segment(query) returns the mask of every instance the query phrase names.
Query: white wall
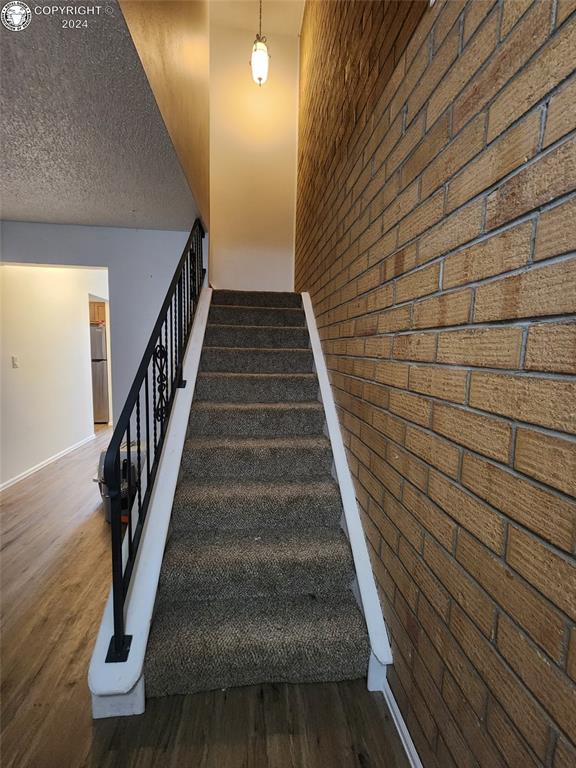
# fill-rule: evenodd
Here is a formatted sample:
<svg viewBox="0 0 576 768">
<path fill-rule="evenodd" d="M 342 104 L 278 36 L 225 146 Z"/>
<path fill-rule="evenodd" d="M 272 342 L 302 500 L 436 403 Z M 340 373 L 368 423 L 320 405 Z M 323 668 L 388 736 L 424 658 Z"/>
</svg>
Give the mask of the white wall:
<svg viewBox="0 0 576 768">
<path fill-rule="evenodd" d="M 4 221 L 0 223 L 1 231 L 2 261 L 7 262 L 65 265 L 104 266 L 108 268 L 111 342 L 113 414 L 115 419 L 119 416 L 169 284 L 188 237 L 188 232 L 78 226 Z"/>
<path fill-rule="evenodd" d="M 268 82 L 260 88 L 252 81 L 249 63 L 255 30 L 233 28 L 211 21 L 210 38 L 210 206 L 211 210 L 210 251 L 210 282 L 215 287 L 261 290 L 292 290 L 294 281 L 294 234 L 297 151 L 298 39 L 296 35 L 269 34 L 270 69 Z"/>
<path fill-rule="evenodd" d="M 92 394 L 89 322 L 89 293 L 108 297 L 107 274 L 106 269 L 73 269 L 69 268 L 4 265 L 0 267 L 1 278 L 0 299 L 1 323 L 0 392 L 0 486 L 60 453 L 93 436 Z M 12 355 L 18 358 L 19 368 L 12 367 Z"/>
</svg>

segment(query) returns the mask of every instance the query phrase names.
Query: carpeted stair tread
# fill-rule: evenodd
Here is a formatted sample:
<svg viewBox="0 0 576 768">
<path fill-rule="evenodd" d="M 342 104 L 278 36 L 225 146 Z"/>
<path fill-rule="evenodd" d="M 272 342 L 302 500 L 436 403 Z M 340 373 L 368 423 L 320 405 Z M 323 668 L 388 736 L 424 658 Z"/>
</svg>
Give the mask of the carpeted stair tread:
<svg viewBox="0 0 576 768">
<path fill-rule="evenodd" d="M 295 327 L 275 326 L 223 324 L 208 324 L 205 332 L 204 343 L 205 347 L 219 347 L 285 349 L 309 349 L 309 336 L 306 328 Z"/>
<path fill-rule="evenodd" d="M 268 595 L 275 600 L 279 595 L 302 594 L 328 595 L 339 590 L 345 590 L 353 582 L 354 570 L 350 547 L 341 530 L 326 528 L 286 532 L 267 531 L 227 532 L 214 531 L 198 534 L 171 536 L 166 548 L 160 578 L 158 599 L 170 602 L 195 601 L 236 597 L 241 600 Z"/>
<path fill-rule="evenodd" d="M 274 437 L 280 434 L 284 436 L 297 436 L 322 435 L 325 420 L 323 407 L 319 402 L 283 403 L 239 403 L 200 401 L 194 403 L 191 409 L 188 430 L 188 436 Z"/>
<path fill-rule="evenodd" d="M 201 371 L 198 375 L 194 395 L 195 401 L 263 402 L 299 402 L 317 400 L 319 392 L 318 380 L 314 373 L 236 373 L 217 371 Z"/>
<path fill-rule="evenodd" d="M 327 600 L 306 596 L 272 599 L 268 596 L 249 600 L 205 601 L 192 604 L 160 603 L 151 628 L 144 671 L 147 696 L 194 693 L 198 691 L 271 682 L 314 682 L 353 679 L 367 675 L 369 647 L 363 618 L 350 591 L 344 591 Z"/>
<path fill-rule="evenodd" d="M 304 373 L 311 372 L 313 367 L 313 352 L 308 349 L 271 349 L 204 346 L 201 356 L 200 368 L 201 372 L 221 372 L 232 373 L 236 372 L 257 373 L 280 373 L 299 372 Z"/>
<path fill-rule="evenodd" d="M 213 290 L 212 302 L 212 306 L 225 305 L 256 307 L 283 308 L 291 307 L 296 308 L 302 308 L 302 299 L 300 293 L 284 292 L 263 292 L 222 290 Z"/>
<path fill-rule="evenodd" d="M 300 308 L 283 308 L 251 307 L 230 305 L 226 306 L 218 306 L 212 305 L 209 312 L 208 324 L 221 324 L 228 325 L 233 324 L 247 326 L 275 326 L 306 327 L 305 312 Z"/>
<path fill-rule="evenodd" d="M 174 499 L 171 523 L 173 534 L 204 531 L 289 530 L 294 529 L 331 527 L 339 529 L 342 508 L 339 490 L 334 480 L 282 483 L 253 482 L 245 483 L 200 483 L 183 479 L 178 485 Z"/>
<path fill-rule="evenodd" d="M 216 438 L 197 437 L 186 440 L 182 456 L 181 470 L 187 478 L 201 480 L 211 479 L 248 480 L 299 480 L 330 476 L 332 457 L 330 443 L 326 437 L 271 438 Z"/>
</svg>

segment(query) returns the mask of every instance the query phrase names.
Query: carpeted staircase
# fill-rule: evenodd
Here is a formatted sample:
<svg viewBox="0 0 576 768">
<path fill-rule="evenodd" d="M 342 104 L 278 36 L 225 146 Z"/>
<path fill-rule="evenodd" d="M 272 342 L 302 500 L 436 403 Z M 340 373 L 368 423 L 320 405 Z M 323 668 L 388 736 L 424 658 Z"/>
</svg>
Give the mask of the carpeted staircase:
<svg viewBox="0 0 576 768">
<path fill-rule="evenodd" d="M 173 510 L 145 663 L 146 695 L 158 696 L 276 681 L 303 682 L 347 679 L 366 676 L 369 648 L 366 626 L 349 587 L 355 575 L 349 543 L 339 527 L 342 510 L 338 486 L 331 476 L 332 455 L 329 441 L 323 434 L 324 419 L 300 294 L 214 291 Z"/>
</svg>

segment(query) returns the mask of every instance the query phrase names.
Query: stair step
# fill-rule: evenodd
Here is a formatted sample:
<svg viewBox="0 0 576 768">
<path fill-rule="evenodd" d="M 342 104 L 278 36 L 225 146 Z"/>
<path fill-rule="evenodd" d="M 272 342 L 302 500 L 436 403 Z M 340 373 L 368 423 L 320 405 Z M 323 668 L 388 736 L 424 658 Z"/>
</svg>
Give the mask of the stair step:
<svg viewBox="0 0 576 768">
<path fill-rule="evenodd" d="M 209 312 L 208 321 L 211 324 L 240 325 L 249 326 L 287 326 L 294 327 L 306 325 L 305 312 L 299 308 L 281 308 L 230 306 L 218 306 L 212 305 Z"/>
<path fill-rule="evenodd" d="M 251 600 L 207 601 L 192 604 L 160 603 L 151 628 L 144 668 L 147 696 L 157 696 L 194 693 L 198 691 L 271 682 L 318 682 L 360 678 L 366 675 L 369 649 L 364 620 L 350 591 L 335 594 L 331 600 L 306 597 L 272 599 L 268 596 Z"/>
<path fill-rule="evenodd" d="M 270 373 L 311 372 L 313 367 L 313 355 L 311 350 L 305 349 L 266 349 L 205 346 L 202 352 L 200 366 L 201 372 L 239 372 Z"/>
<path fill-rule="evenodd" d="M 338 528 L 342 512 L 340 494 L 337 484 L 332 479 L 324 481 L 314 481 L 303 483 L 218 483 L 200 484 L 194 481 L 183 480 L 178 485 L 173 504 L 171 523 L 172 535 L 205 531 L 274 531 L 329 527 Z"/>
<path fill-rule="evenodd" d="M 319 393 L 319 385 L 316 375 L 312 373 L 290 374 L 252 374 L 216 372 L 200 372 L 197 378 L 194 396 L 196 401 L 260 402 L 293 402 L 316 401 Z"/>
<path fill-rule="evenodd" d="M 300 438 L 251 439 L 247 438 L 228 439 L 224 438 L 194 438 L 186 441 L 182 457 L 181 470 L 187 478 L 199 480 L 234 480 L 239 482 L 257 480 L 273 480 L 286 481 L 329 477 L 332 463 L 331 443 L 324 437 L 305 437 Z"/>
<path fill-rule="evenodd" d="M 289 307 L 298 308 L 302 308 L 302 301 L 300 293 L 286 292 L 264 292 L 244 291 L 214 290 L 212 297 L 212 305 L 229 305 L 255 307 L 286 308 Z"/>
<path fill-rule="evenodd" d="M 285 348 L 294 349 L 309 349 L 309 337 L 307 328 L 299 327 L 226 325 L 208 324 L 205 331 L 204 346 L 211 347 L 257 348 L 281 349 Z"/>
<path fill-rule="evenodd" d="M 166 548 L 159 583 L 159 596 L 162 601 L 174 602 L 237 598 L 241 600 L 268 595 L 272 601 L 281 595 L 327 595 L 348 588 L 354 579 L 354 569 L 349 543 L 341 530 L 326 528 L 287 532 L 213 532 L 188 536 L 171 536 Z"/>
<path fill-rule="evenodd" d="M 271 404 L 267 403 L 194 402 L 191 410 L 188 431 L 189 437 L 198 436 L 262 437 L 322 435 L 325 418 L 323 406 L 318 402 L 288 403 Z"/>
</svg>

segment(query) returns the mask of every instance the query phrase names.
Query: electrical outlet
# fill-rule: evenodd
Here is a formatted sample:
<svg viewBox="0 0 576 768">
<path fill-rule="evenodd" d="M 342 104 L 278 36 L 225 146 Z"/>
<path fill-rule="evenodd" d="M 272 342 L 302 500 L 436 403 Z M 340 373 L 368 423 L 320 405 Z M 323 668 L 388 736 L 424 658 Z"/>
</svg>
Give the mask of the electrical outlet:
<svg viewBox="0 0 576 768">
<path fill-rule="evenodd" d="M 16 369 L 20 367 L 20 362 L 18 356 L 14 355 L 11 358 L 11 362 L 13 370 L 14 369 Z"/>
</svg>

